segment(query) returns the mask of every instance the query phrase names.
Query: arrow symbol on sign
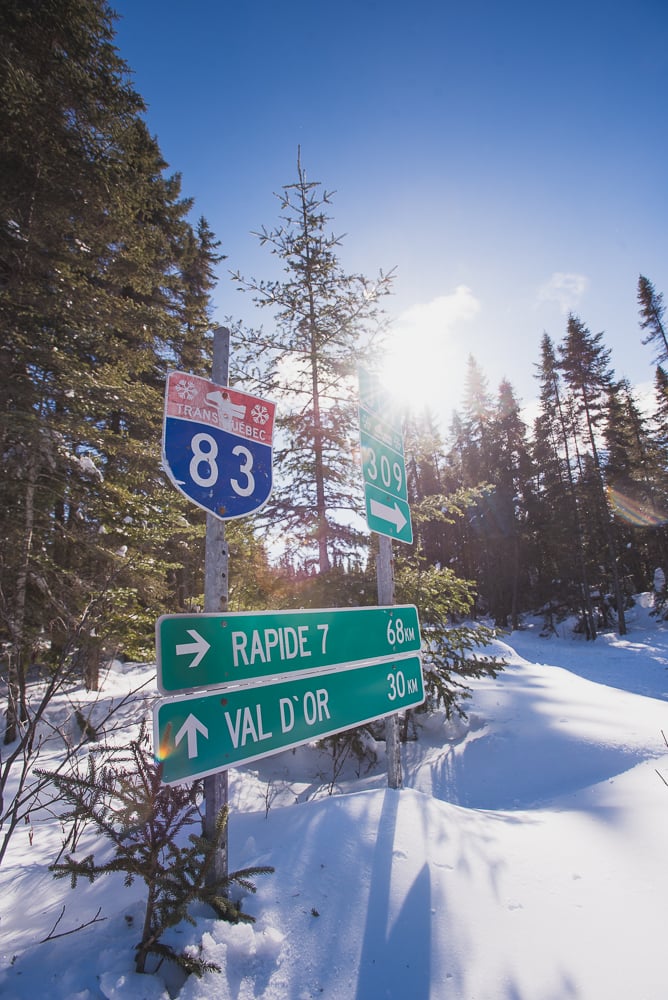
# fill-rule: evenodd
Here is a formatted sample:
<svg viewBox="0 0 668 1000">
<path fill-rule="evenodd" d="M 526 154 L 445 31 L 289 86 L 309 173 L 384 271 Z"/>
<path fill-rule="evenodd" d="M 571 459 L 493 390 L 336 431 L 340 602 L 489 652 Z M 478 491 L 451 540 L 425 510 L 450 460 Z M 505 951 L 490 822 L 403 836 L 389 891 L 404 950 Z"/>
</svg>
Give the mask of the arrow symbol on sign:
<svg viewBox="0 0 668 1000">
<path fill-rule="evenodd" d="M 210 649 L 210 645 L 196 630 L 188 629 L 188 634 L 193 638 L 194 642 L 188 643 L 176 644 L 176 656 L 195 654 L 193 659 L 189 666 L 189 670 L 198 666 L 205 654 Z"/>
<path fill-rule="evenodd" d="M 397 533 L 407 524 L 407 520 L 396 503 L 392 506 L 384 504 L 372 498 L 370 501 L 370 510 L 371 514 L 395 525 Z"/>
<path fill-rule="evenodd" d="M 187 738 L 187 746 L 188 758 L 191 759 L 198 756 L 197 739 L 197 732 L 201 733 L 206 738 L 208 738 L 208 728 L 198 719 L 191 713 L 187 718 L 175 737 L 175 746 L 178 746 L 185 735 Z"/>
</svg>

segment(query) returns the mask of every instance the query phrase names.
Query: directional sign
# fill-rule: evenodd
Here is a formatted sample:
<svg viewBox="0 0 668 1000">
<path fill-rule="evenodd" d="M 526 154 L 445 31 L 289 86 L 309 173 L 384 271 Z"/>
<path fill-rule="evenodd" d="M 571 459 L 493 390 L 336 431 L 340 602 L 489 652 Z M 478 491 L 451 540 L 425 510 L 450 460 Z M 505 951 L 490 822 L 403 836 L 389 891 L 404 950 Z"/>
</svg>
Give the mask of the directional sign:
<svg viewBox="0 0 668 1000">
<path fill-rule="evenodd" d="M 420 657 L 413 655 L 399 660 L 343 669 L 315 677 L 299 678 L 237 690 L 212 692 L 205 695 L 165 699 L 154 707 L 154 744 L 157 759 L 163 763 L 163 781 L 172 784 L 201 777 L 331 735 L 422 703 L 425 697 Z"/>
<path fill-rule="evenodd" d="M 405 477 L 405 466 L 403 449 L 395 449 L 374 438 L 362 429 L 360 435 L 363 475 L 365 483 L 382 489 L 394 496 L 407 501 L 407 491 Z"/>
<path fill-rule="evenodd" d="M 411 543 L 413 538 L 409 504 L 369 484 L 365 484 L 365 498 L 367 522 L 371 530 L 403 542 Z"/>
<path fill-rule="evenodd" d="M 259 509 L 268 499 L 272 486 L 272 441 L 275 403 L 222 386 L 200 377 L 180 372 L 171 372 L 167 378 L 163 432 L 163 464 L 173 484 L 194 503 L 222 520 L 245 516 Z"/>
<path fill-rule="evenodd" d="M 191 692 L 196 688 L 248 685 L 251 680 L 317 673 L 337 665 L 404 657 L 419 651 L 421 642 L 417 610 L 413 605 L 399 606 L 212 614 L 161 616 L 156 625 L 158 685 L 162 693 Z"/>
<path fill-rule="evenodd" d="M 359 373 L 360 395 L 360 439 L 367 522 L 371 530 L 402 542 L 412 544 L 413 534 L 407 494 L 403 440 L 400 422 L 387 394 L 374 376 L 360 368 Z"/>
</svg>

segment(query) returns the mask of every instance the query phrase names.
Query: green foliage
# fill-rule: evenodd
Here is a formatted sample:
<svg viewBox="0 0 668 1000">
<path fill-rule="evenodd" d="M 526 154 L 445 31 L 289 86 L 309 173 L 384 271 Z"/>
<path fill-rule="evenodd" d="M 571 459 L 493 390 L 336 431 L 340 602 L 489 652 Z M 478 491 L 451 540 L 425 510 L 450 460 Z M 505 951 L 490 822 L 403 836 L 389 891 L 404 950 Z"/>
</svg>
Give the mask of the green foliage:
<svg viewBox="0 0 668 1000">
<path fill-rule="evenodd" d="M 242 912 L 240 905 L 230 899 L 228 892 L 234 886 L 255 893 L 254 877 L 274 870 L 268 867 L 247 868 L 230 873 L 222 883 L 211 884 L 210 873 L 225 832 L 228 816 L 227 808 L 221 811 L 212 840 L 191 832 L 182 843 L 185 831 L 202 818 L 199 807 L 201 784 L 170 786 L 163 785 L 161 765 L 156 764 L 149 749 L 146 731 L 143 725 L 138 736 L 127 748 L 105 748 L 89 753 L 86 774 L 76 772 L 47 774 L 70 807 L 62 819 L 77 824 L 90 823 L 112 848 L 111 856 L 106 861 L 96 862 L 93 853 L 78 859 L 69 854 L 51 867 L 56 878 L 70 878 L 72 888 L 76 888 L 79 878 L 93 881 L 101 875 L 123 872 L 126 887 L 139 878 L 146 884 L 147 900 L 142 937 L 136 948 L 136 971 L 145 972 L 148 955 L 174 960 L 187 974 L 218 970 L 216 966 L 177 952 L 161 940 L 167 930 L 184 920 L 196 924 L 188 909 L 196 902 L 208 904 L 220 918 L 232 922 L 252 922 L 254 917 Z"/>
<path fill-rule="evenodd" d="M 640 327 L 647 332 L 642 342 L 653 346 L 656 353 L 656 364 L 661 365 L 668 361 L 668 332 L 665 327 L 664 320 L 665 309 L 662 293 L 657 292 L 653 284 L 647 277 L 639 275 L 637 297 L 640 315 Z"/>
<path fill-rule="evenodd" d="M 396 576 L 396 603 L 413 603 L 418 607 L 423 643 L 423 665 L 428 702 L 433 706 L 443 705 L 448 717 L 453 713 L 465 716 L 461 703 L 472 694 L 467 681 L 485 676 L 494 677 L 503 669 L 504 662 L 500 657 L 479 653 L 480 649 L 489 644 L 495 636 L 494 630 L 479 623 L 470 623 L 465 620 L 471 611 L 474 599 L 474 584 L 457 577 L 449 568 L 441 569 L 425 564 L 415 557 L 404 558 L 397 561 Z"/>
<path fill-rule="evenodd" d="M 205 375 L 211 363 L 210 300 L 219 245 L 203 218 L 193 228 L 186 219 L 193 203 L 182 195 L 179 175 L 166 176 L 166 163 L 144 120 L 145 103 L 132 85 L 130 70 L 114 46 L 113 13 L 104 0 L 6 0 L 0 7 L 0 321 L 0 375 L 5 386 L 0 421 L 0 639 L 11 652 L 10 686 L 20 686 L 36 650 L 52 664 L 62 663 L 64 650 L 77 645 L 88 683 L 94 685 L 98 656 L 119 652 L 136 659 L 150 655 L 155 617 L 166 611 L 186 611 L 202 592 L 204 518 L 164 480 L 160 452 L 164 381 L 167 368 L 183 367 Z M 17 721 L 8 713 L 7 735 L 13 739 Z"/>
</svg>

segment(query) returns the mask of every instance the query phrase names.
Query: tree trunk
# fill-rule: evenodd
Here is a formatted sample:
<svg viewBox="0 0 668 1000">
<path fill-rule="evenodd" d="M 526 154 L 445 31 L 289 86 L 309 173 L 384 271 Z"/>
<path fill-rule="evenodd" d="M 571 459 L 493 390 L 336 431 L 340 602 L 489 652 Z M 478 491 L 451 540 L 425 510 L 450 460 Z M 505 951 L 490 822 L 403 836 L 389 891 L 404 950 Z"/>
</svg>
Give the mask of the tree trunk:
<svg viewBox="0 0 668 1000">
<path fill-rule="evenodd" d="M 34 527 L 34 502 L 38 470 L 36 461 L 33 457 L 28 466 L 28 475 L 25 498 L 24 530 L 22 552 L 17 574 L 14 613 L 10 621 L 11 646 L 9 653 L 8 688 L 8 698 L 5 735 L 4 740 L 5 745 L 14 742 L 18 736 L 19 723 L 27 718 L 27 711 L 25 700 L 25 678 L 27 667 L 25 628 L 25 619 L 28 579 Z"/>
</svg>

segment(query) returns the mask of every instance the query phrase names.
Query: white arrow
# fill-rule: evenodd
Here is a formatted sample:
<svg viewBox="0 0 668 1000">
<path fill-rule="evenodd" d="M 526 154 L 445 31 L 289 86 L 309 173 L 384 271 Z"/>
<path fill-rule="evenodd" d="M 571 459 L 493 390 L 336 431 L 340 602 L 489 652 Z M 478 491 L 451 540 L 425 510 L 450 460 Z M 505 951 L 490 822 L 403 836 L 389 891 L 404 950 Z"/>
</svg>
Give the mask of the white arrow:
<svg viewBox="0 0 668 1000">
<path fill-rule="evenodd" d="M 407 520 L 396 503 L 392 506 L 386 505 L 374 499 L 370 499 L 370 510 L 371 514 L 395 525 L 397 533 L 407 524 Z"/>
<path fill-rule="evenodd" d="M 175 737 L 175 746 L 178 746 L 184 736 L 187 736 L 188 757 L 191 759 L 198 756 L 197 739 L 197 732 L 199 732 L 206 738 L 208 738 L 208 728 L 198 719 L 191 713 L 187 718 Z"/>
<path fill-rule="evenodd" d="M 176 645 L 176 656 L 195 654 L 193 659 L 189 666 L 189 670 L 198 666 L 205 654 L 210 649 L 210 645 L 196 630 L 188 629 L 188 634 L 194 639 L 194 643 L 184 643 Z"/>
</svg>

